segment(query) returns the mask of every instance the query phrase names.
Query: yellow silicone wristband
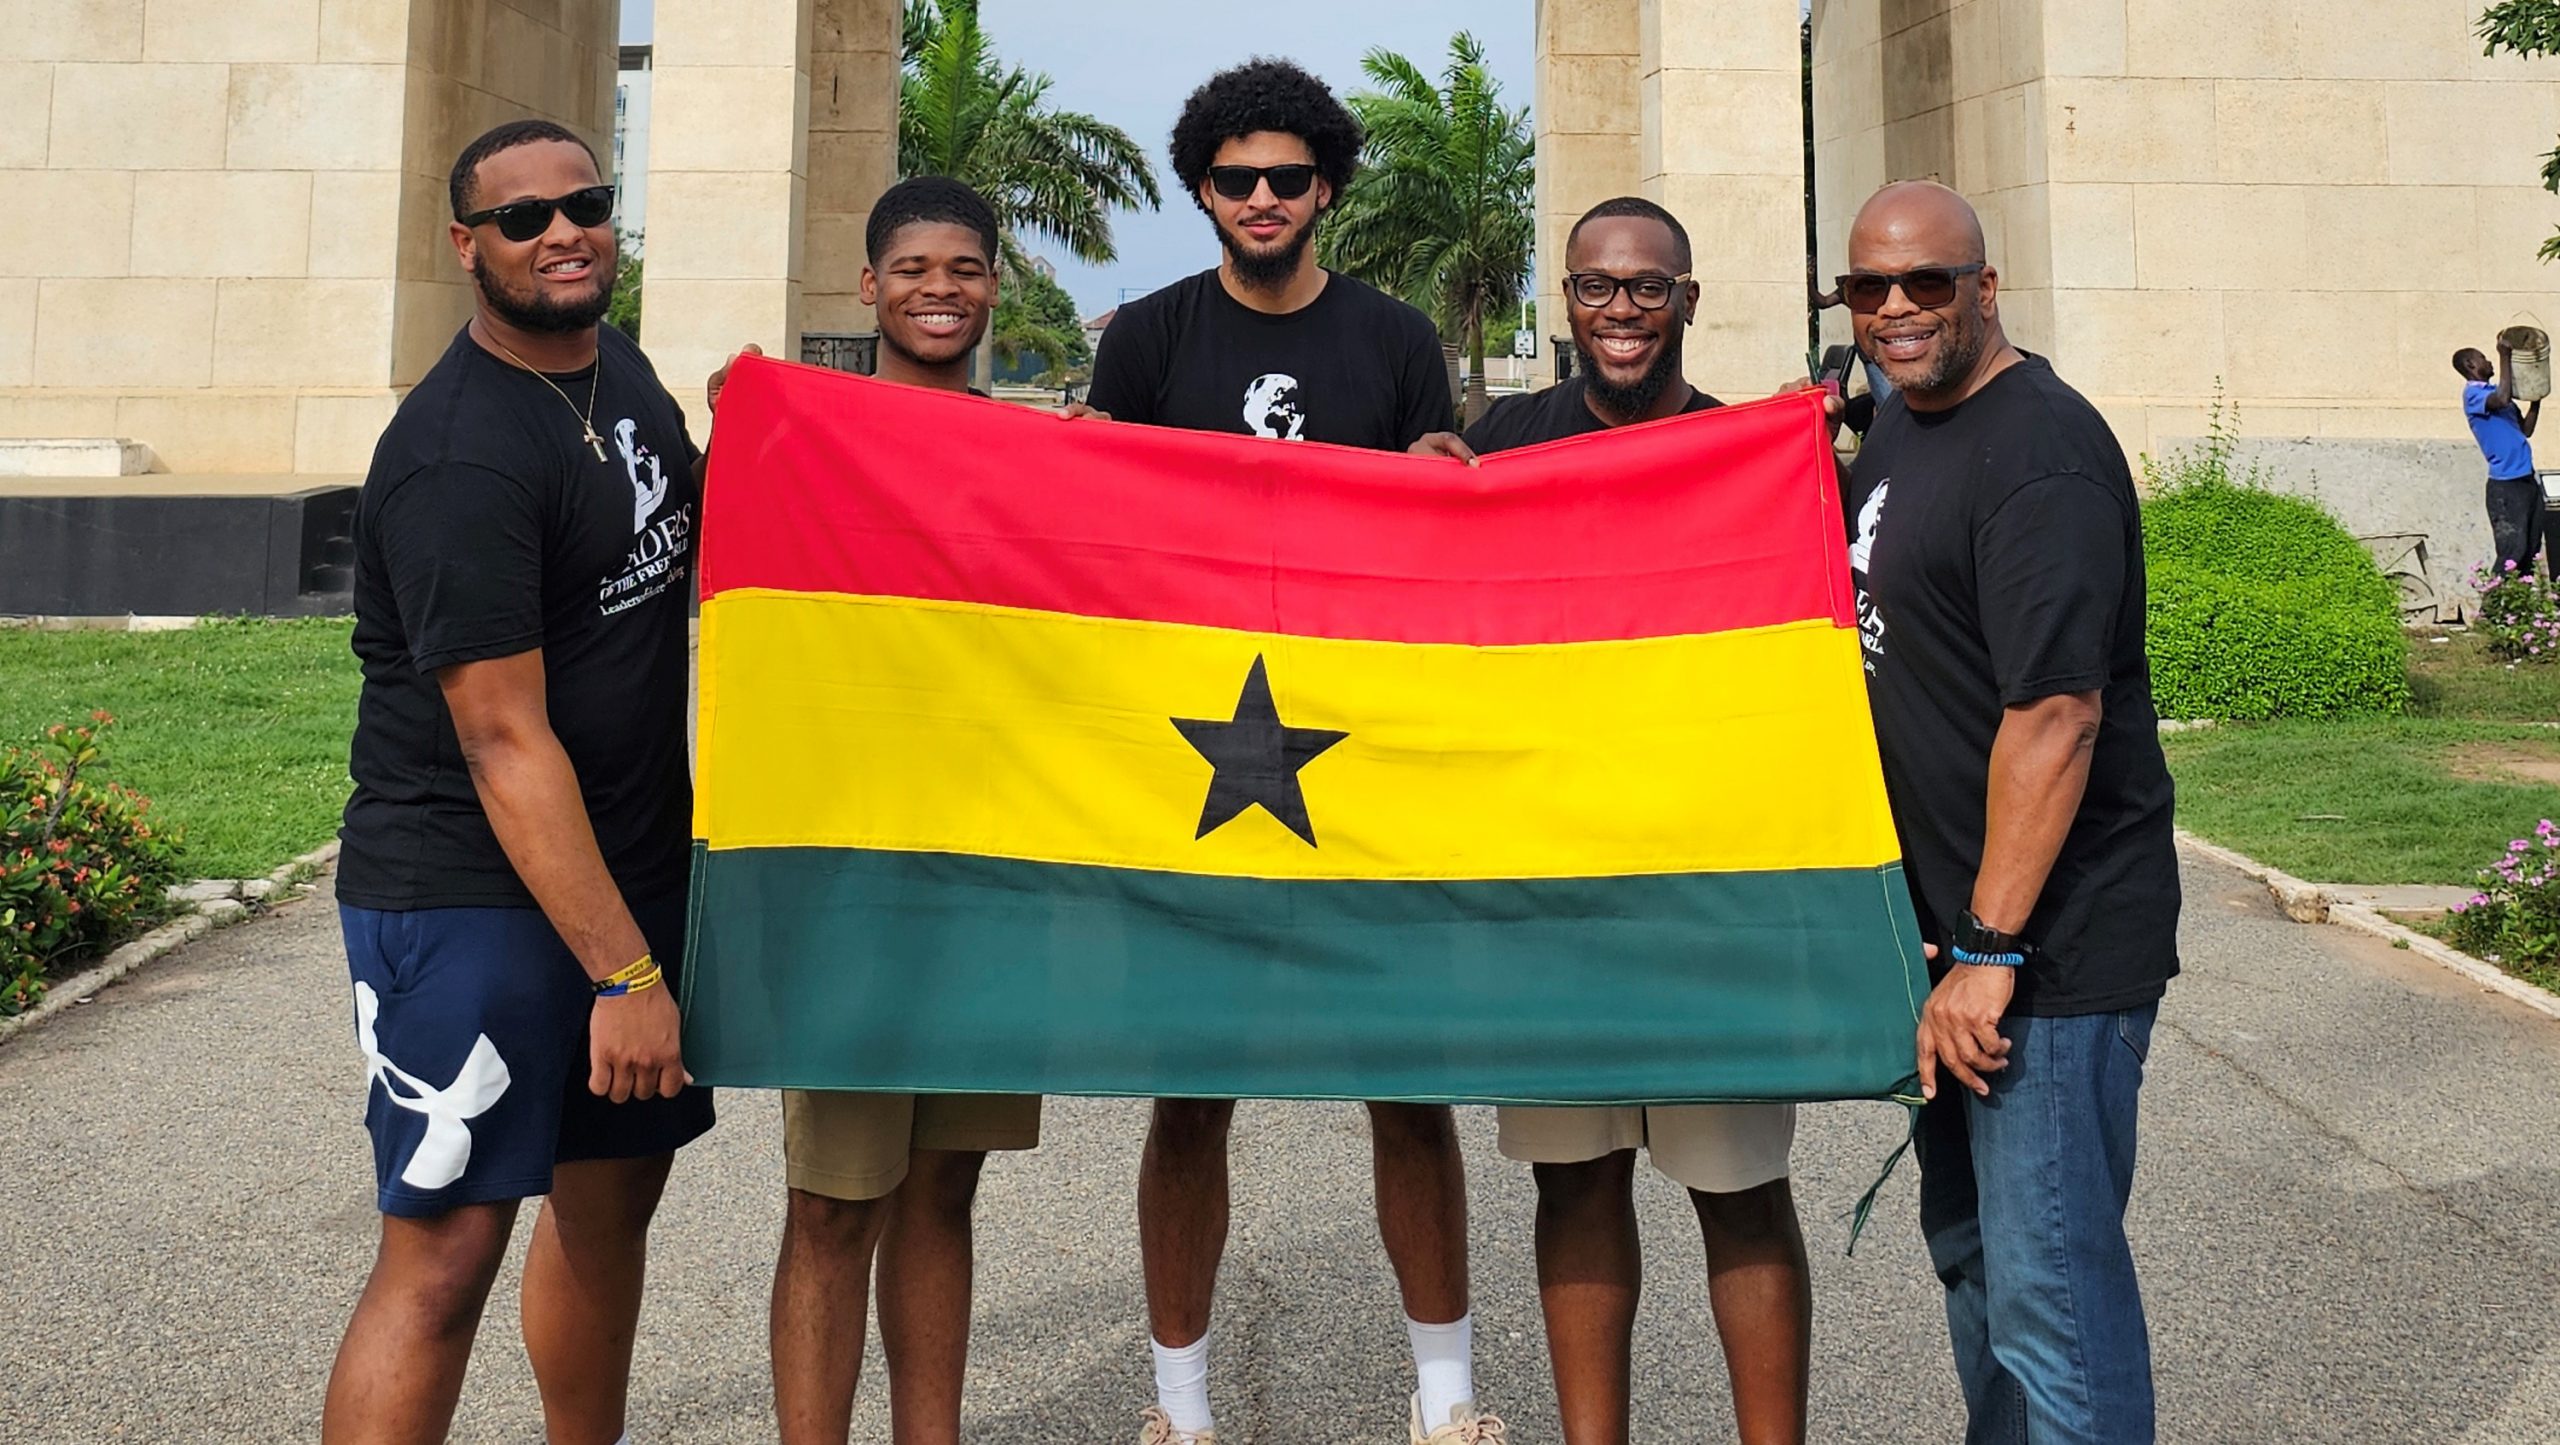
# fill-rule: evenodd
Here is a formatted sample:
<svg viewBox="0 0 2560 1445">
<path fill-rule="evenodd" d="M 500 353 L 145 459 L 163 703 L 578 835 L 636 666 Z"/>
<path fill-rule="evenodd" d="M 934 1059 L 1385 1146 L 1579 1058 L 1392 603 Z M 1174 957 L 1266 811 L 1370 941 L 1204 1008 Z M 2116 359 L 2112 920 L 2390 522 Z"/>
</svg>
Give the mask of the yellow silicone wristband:
<svg viewBox="0 0 2560 1445">
<path fill-rule="evenodd" d="M 659 971 L 652 954 L 644 953 L 639 959 L 603 979 L 594 982 L 591 987 L 598 995 L 628 991 L 628 986 L 645 975 L 652 975 Z"/>
</svg>

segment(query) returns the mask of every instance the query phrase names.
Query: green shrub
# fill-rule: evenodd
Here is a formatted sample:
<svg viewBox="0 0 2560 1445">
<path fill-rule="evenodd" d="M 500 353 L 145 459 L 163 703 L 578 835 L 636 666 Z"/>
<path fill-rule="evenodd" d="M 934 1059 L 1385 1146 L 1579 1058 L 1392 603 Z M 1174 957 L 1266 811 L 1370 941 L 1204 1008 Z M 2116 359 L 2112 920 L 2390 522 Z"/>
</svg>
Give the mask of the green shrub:
<svg viewBox="0 0 2560 1445">
<path fill-rule="evenodd" d="M 2398 593 L 2361 543 L 2313 499 L 2270 492 L 2257 468 L 2234 476 L 2231 465 L 2236 438 L 2218 408 L 2205 443 L 2164 460 L 2143 459 L 2152 494 L 2142 508 L 2148 586 L 2147 635 L 2156 704 L 2163 717 L 2251 720 L 2402 712 L 2408 705 L 2407 640 L 2400 626 Z"/>
<path fill-rule="evenodd" d="M 37 746 L 0 749 L 0 1016 L 18 1013 L 42 999 L 46 971 L 56 960 L 96 952 L 163 908 L 165 888 L 180 879 L 180 840 L 149 821 L 150 802 L 129 789 L 94 778 L 102 737 L 114 720 L 100 711 L 86 727 L 51 726 Z"/>
</svg>

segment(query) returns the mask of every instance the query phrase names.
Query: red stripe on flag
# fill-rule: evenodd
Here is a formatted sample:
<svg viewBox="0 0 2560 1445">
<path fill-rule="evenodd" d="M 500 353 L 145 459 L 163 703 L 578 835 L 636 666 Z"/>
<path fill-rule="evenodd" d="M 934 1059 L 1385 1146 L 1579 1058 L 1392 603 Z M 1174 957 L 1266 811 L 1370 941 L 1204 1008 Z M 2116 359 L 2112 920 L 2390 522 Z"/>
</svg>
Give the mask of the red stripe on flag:
<svg viewBox="0 0 2560 1445">
<path fill-rule="evenodd" d="M 1491 457 L 1474 470 L 1445 460 L 1058 417 L 1022 407 L 750 357 L 739 361 L 723 393 L 705 502 L 703 594 L 748 587 L 932 599 L 1317 637 L 1488 645 L 1559 643 L 1703 633 L 1821 618 L 1853 625 L 1840 501 L 1818 395 L 1791 396 Z"/>
</svg>

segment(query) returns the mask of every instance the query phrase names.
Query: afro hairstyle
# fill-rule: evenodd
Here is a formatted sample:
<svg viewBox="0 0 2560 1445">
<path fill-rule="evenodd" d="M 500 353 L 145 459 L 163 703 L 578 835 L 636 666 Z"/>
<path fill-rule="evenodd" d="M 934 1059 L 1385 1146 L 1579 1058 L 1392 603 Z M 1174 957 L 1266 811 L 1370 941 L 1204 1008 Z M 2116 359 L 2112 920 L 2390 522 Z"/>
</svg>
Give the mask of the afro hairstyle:
<svg viewBox="0 0 2560 1445">
<path fill-rule="evenodd" d="M 975 189 L 954 178 L 927 175 L 898 182 L 881 195 L 872 208 L 866 227 L 866 259 L 876 266 L 898 230 L 915 223 L 948 223 L 968 228 L 981 236 L 987 261 L 992 267 L 1000 254 L 998 221 L 989 202 Z"/>
<path fill-rule="evenodd" d="M 474 191 L 477 167 L 491 156 L 528 144 L 547 142 L 566 142 L 579 146 L 603 174 L 593 148 L 580 136 L 555 122 L 536 118 L 526 118 L 499 124 L 469 143 L 458 156 L 449 175 L 449 200 L 454 221 L 458 222 L 477 209 Z"/>
<path fill-rule="evenodd" d="M 1365 135 L 1360 123 L 1322 81 L 1292 61 L 1258 58 L 1214 75 L 1190 95 L 1171 135 L 1170 158 L 1176 178 L 1198 205 L 1201 185 L 1219 148 L 1228 141 L 1263 131 L 1291 134 L 1306 142 L 1321 176 L 1338 199 L 1356 171 Z"/>
</svg>

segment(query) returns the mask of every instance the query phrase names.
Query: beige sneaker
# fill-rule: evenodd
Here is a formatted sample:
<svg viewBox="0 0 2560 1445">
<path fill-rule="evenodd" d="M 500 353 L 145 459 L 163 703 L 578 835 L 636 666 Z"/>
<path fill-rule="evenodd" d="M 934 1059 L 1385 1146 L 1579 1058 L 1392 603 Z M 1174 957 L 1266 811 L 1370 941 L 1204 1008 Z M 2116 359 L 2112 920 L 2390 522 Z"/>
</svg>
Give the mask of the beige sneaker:
<svg viewBox="0 0 2560 1445">
<path fill-rule="evenodd" d="M 1195 1433 L 1177 1431 L 1161 1408 L 1150 1405 L 1142 1411 L 1142 1431 L 1137 1445 L 1216 1445 L 1217 1437 L 1214 1430 Z"/>
<path fill-rule="evenodd" d="M 1409 1410 L 1410 1445 L 1501 1445 L 1508 1440 L 1506 1424 L 1496 1416 L 1479 1412 L 1473 1402 L 1463 1402 L 1455 1408 L 1451 1421 L 1427 1433 L 1422 1430 L 1418 1393 L 1412 1398 Z"/>
</svg>

